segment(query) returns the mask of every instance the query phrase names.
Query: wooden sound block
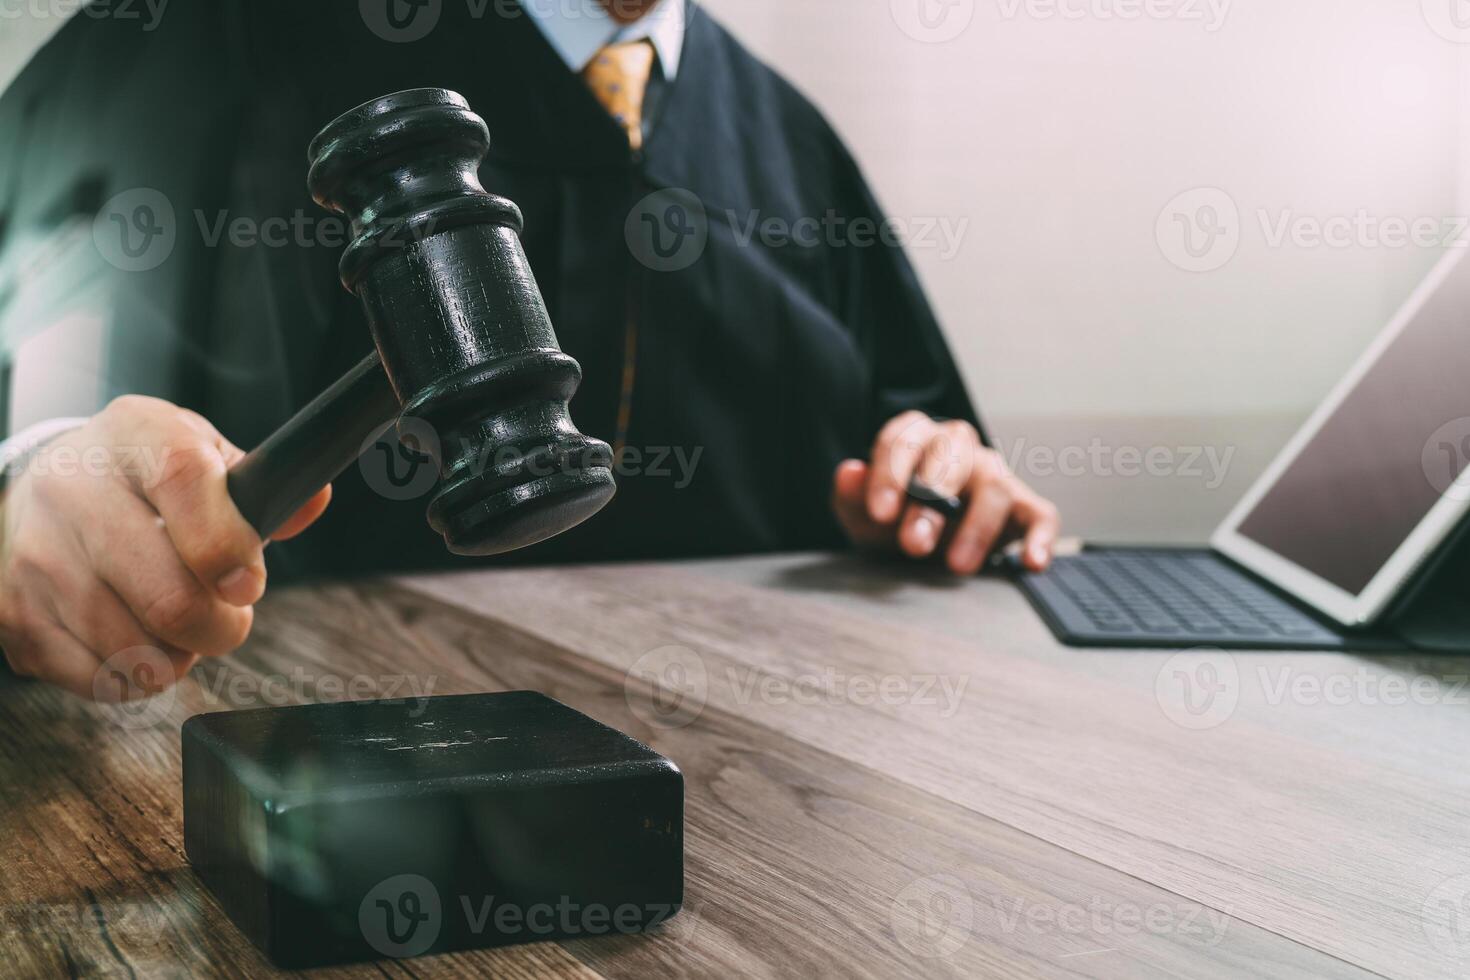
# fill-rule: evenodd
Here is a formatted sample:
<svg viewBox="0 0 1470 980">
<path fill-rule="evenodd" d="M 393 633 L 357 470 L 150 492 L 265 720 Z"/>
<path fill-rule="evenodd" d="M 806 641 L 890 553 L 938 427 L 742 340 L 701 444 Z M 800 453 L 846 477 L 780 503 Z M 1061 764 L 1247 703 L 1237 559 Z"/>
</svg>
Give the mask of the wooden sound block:
<svg viewBox="0 0 1470 980">
<path fill-rule="evenodd" d="M 185 848 L 189 861 L 236 925 L 280 967 L 303 967 L 541 940 L 638 932 L 673 916 L 683 901 L 683 776 L 675 765 L 641 743 L 534 691 L 508 693 L 309 705 L 204 714 L 189 718 L 182 731 Z"/>
</svg>

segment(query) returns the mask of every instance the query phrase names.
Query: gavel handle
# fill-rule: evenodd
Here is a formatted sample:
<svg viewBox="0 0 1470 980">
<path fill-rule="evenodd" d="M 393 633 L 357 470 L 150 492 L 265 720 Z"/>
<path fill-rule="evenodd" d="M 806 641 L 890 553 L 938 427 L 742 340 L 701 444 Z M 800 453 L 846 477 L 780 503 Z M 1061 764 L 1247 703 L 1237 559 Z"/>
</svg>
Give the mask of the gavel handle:
<svg viewBox="0 0 1470 980">
<path fill-rule="evenodd" d="M 240 512 L 265 540 L 277 530 L 325 485 L 332 481 L 358 457 L 366 441 L 391 423 L 400 411 L 399 401 L 386 375 L 377 352 L 364 359 L 231 468 L 227 478 L 228 491 Z"/>
</svg>

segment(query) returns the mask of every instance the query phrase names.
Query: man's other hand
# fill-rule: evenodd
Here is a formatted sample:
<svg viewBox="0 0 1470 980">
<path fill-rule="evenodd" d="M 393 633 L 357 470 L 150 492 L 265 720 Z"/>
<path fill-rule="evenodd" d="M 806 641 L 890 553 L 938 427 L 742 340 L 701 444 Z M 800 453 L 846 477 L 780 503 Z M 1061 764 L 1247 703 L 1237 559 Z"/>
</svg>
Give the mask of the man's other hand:
<svg viewBox="0 0 1470 980">
<path fill-rule="evenodd" d="M 100 666 L 116 653 L 140 647 L 154 648 L 170 661 L 173 675 L 156 680 L 163 687 L 180 679 L 201 656 L 221 656 L 243 645 L 253 623 L 253 607 L 266 590 L 264 543 L 237 510 L 227 491 L 226 472 L 243 454 L 199 415 L 157 399 L 131 396 L 118 399 L 81 427 L 53 440 L 25 463 L 5 491 L 0 520 L 0 644 L 13 671 L 55 684 L 87 699 L 126 699 L 130 694 L 95 683 Z M 301 532 L 320 516 L 331 498 L 326 486 L 274 538 L 283 540 Z"/>
<path fill-rule="evenodd" d="M 1043 571 L 1050 563 L 1060 524 L 1057 509 L 1012 474 L 1000 454 L 984 446 L 974 426 L 960 421 L 938 422 L 915 410 L 892 418 L 879 433 L 868 460 L 843 460 L 834 473 L 833 505 L 838 519 L 854 543 L 864 547 L 895 548 L 918 560 L 941 553 L 948 568 L 957 575 L 976 574 L 993 550 L 1018 537 L 1023 539 L 1023 561 L 1032 571 Z M 961 498 L 966 508 L 952 527 L 938 511 L 908 499 L 907 488 L 914 477 L 924 486 L 943 494 Z"/>
</svg>

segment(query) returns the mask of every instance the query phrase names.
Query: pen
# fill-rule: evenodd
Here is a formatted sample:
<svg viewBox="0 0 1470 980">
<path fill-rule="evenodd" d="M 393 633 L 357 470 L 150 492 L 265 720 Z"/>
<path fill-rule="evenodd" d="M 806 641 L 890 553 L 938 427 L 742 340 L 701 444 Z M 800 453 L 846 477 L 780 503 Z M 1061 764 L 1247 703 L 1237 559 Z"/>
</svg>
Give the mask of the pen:
<svg viewBox="0 0 1470 980">
<path fill-rule="evenodd" d="M 909 500 L 936 511 L 948 520 L 958 519 L 964 512 L 964 503 L 957 497 L 939 492 L 923 484 L 916 476 L 908 483 L 907 494 Z"/>
</svg>

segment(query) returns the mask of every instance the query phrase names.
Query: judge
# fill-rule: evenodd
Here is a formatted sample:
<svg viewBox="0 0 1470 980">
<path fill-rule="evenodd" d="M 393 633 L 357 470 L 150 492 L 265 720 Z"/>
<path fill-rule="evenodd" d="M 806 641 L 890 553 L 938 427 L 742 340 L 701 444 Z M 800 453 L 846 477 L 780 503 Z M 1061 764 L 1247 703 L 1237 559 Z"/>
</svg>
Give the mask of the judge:
<svg viewBox="0 0 1470 980">
<path fill-rule="evenodd" d="M 158 467 L 63 473 L 19 459 L 4 489 L 0 590 L 0 641 L 11 667 L 92 697 L 97 664 L 119 650 L 146 644 L 166 651 L 179 677 L 201 656 L 225 654 L 245 641 L 267 578 L 266 550 L 227 496 L 224 473 L 234 460 L 366 353 L 370 342 L 355 301 L 336 283 L 335 264 L 344 234 L 305 194 L 303 150 L 318 127 L 348 108 L 397 89 L 440 86 L 461 92 L 488 123 L 493 145 L 480 175 L 485 187 L 518 203 L 525 217 L 524 245 L 563 348 L 581 363 L 584 379 L 571 408 L 579 429 L 615 445 L 620 493 L 585 525 L 506 560 L 604 560 L 832 548 L 849 541 L 972 573 L 1008 537 L 1023 537 L 1026 565 L 1045 567 L 1058 529 L 1056 510 L 1019 481 L 991 448 L 916 277 L 850 154 L 813 105 L 687 0 L 565 0 L 321 3 L 176 0 L 152 32 L 108 18 L 74 20 L 41 52 L 0 104 L 0 145 L 39 146 L 14 163 L 13 223 L 54 221 L 58 204 L 78 200 L 79 175 L 104 175 L 77 210 L 105 211 L 133 193 L 160 194 L 173 216 L 165 257 L 92 268 L 88 298 L 109 323 L 108 394 L 126 393 L 90 418 L 58 421 L 16 436 L 7 451 L 132 447 Z M 390 467 L 414 462 L 372 453 L 289 522 L 268 554 L 273 575 L 344 575 L 462 565 L 423 524 L 428 485 Z M 905 497 L 913 478 L 965 502 L 955 521 Z M 58 303 L 77 302 L 66 262 L 26 273 L 59 281 Z M 13 239 L 0 242 L 0 271 L 23 263 Z M 789 236 L 750 234 L 760 226 L 791 229 Z"/>
</svg>

